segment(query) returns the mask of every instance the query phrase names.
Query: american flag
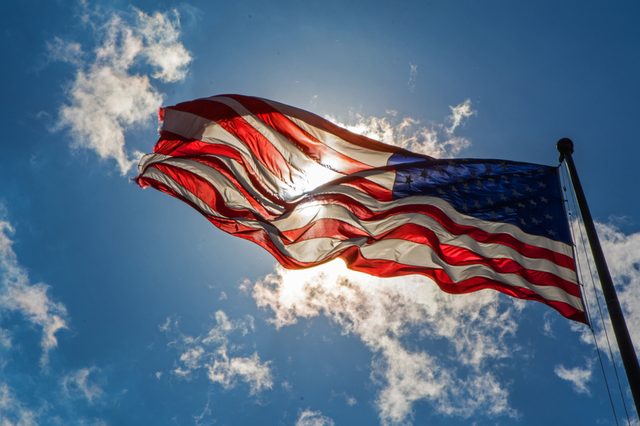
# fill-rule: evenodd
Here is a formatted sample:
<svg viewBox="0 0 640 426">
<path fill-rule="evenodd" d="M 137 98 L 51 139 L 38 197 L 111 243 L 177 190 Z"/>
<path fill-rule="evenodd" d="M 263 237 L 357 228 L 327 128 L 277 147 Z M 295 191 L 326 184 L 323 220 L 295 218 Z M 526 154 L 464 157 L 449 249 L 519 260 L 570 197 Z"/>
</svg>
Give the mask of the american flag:
<svg viewBox="0 0 640 426">
<path fill-rule="evenodd" d="M 557 167 L 510 161 L 467 159 L 438 159 L 394 147 L 348 131 L 312 113 L 266 99 L 237 95 L 220 95 L 177 104 L 160 110 L 160 138 L 151 154 L 144 156 L 139 165 L 138 185 L 151 186 L 189 204 L 220 229 L 256 243 L 270 252 L 284 267 L 291 269 L 308 268 L 336 258 L 344 259 L 349 268 L 382 277 L 418 274 L 428 277 L 447 293 L 466 293 L 489 288 L 519 298 L 541 301 L 573 320 L 586 322 Z"/>
</svg>

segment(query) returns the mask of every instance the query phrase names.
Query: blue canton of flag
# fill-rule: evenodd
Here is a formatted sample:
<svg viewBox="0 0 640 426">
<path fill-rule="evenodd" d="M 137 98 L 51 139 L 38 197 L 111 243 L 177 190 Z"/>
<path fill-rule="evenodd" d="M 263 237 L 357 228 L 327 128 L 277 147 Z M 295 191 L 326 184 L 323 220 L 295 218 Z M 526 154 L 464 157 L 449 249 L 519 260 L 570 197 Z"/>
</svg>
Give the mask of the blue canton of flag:
<svg viewBox="0 0 640 426">
<path fill-rule="evenodd" d="M 393 189 L 394 197 L 399 198 L 414 195 L 428 195 L 441 198 L 447 201 L 460 212 L 483 220 L 509 223 L 518 227 L 529 234 L 537 235 L 572 244 L 567 220 L 563 205 L 564 200 L 559 179 L 559 168 L 536 164 L 497 160 L 459 159 L 450 160 L 431 159 L 403 154 L 394 154 L 389 160 L 389 164 L 396 166 L 396 179 Z"/>
</svg>

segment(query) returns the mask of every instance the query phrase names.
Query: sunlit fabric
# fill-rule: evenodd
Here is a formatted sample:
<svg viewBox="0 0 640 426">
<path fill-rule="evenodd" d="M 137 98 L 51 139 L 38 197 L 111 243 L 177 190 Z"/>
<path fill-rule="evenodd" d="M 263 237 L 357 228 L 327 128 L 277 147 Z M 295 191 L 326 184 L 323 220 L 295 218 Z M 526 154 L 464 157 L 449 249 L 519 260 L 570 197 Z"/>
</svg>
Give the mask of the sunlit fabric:
<svg viewBox="0 0 640 426">
<path fill-rule="evenodd" d="M 557 168 L 542 165 L 496 160 L 455 159 L 442 160 L 420 155 L 349 132 L 309 112 L 264 99 L 237 95 L 222 95 L 183 103 L 161 109 L 162 128 L 154 152 L 141 159 L 137 181 L 143 187 L 152 186 L 188 203 L 220 229 L 263 246 L 286 268 L 299 269 L 317 265 L 339 257 L 352 269 L 384 277 L 419 273 L 432 279 L 444 292 L 465 293 L 491 288 L 518 298 L 535 300 L 548 304 L 567 317 L 584 323 L 585 319 Z"/>
</svg>

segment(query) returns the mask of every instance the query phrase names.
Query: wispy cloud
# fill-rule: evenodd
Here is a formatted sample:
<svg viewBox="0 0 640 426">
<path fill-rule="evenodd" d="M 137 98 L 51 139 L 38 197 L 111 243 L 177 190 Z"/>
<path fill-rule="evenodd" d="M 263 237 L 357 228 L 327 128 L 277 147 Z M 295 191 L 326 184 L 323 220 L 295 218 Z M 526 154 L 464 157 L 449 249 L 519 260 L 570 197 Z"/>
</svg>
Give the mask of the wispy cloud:
<svg viewBox="0 0 640 426">
<path fill-rule="evenodd" d="M 98 41 L 97 46 L 91 54 L 83 54 L 82 46 L 74 42 L 67 42 L 55 37 L 48 45 L 50 55 L 56 59 L 74 64 L 76 71 L 75 78 L 67 90 L 68 100 L 59 110 L 59 128 L 68 128 L 73 138 L 73 147 L 91 149 L 102 159 L 115 160 L 122 175 L 126 175 L 142 153 L 130 153 L 125 144 L 125 133 L 127 129 L 147 123 L 156 113 L 163 99 L 152 81 L 175 82 L 185 78 L 191 55 L 180 42 L 180 24 L 177 12 L 147 14 L 139 10 L 134 10 L 133 18 L 127 18 L 123 14 L 113 13 L 105 20 L 89 11 L 82 15 L 104 23 L 91 26 Z"/>
<path fill-rule="evenodd" d="M 82 62 L 84 54 L 82 47 L 79 43 L 66 41 L 61 38 L 56 36 L 52 40 L 47 42 L 46 46 L 49 58 L 51 60 L 69 63 L 78 67 L 82 66 Z"/>
<path fill-rule="evenodd" d="M 592 362 L 588 361 L 585 367 L 579 367 L 568 368 L 563 365 L 559 365 L 554 368 L 554 373 L 560 378 L 571 383 L 572 387 L 577 393 L 590 394 L 588 384 L 592 378 Z"/>
<path fill-rule="evenodd" d="M 470 99 L 468 99 L 463 102 L 455 106 L 450 106 L 451 113 L 448 118 L 450 125 L 446 130 L 447 133 L 452 134 L 456 131 L 457 128 L 464 124 L 465 120 L 476 114 L 476 111 L 472 109 L 472 105 Z"/>
<path fill-rule="evenodd" d="M 409 78 L 407 84 L 408 87 L 410 92 L 412 92 L 415 90 L 416 80 L 418 73 L 418 65 L 416 64 L 410 63 L 409 66 Z"/>
<path fill-rule="evenodd" d="M 104 394 L 102 387 L 91 376 L 96 374 L 98 368 L 92 367 L 94 368 L 82 368 L 69 373 L 61 378 L 61 384 L 64 392 L 68 397 L 77 398 L 82 398 L 90 403 L 94 403 L 100 400 Z"/>
<path fill-rule="evenodd" d="M 0 424 L 8 426 L 31 426 L 37 424 L 37 413 L 26 407 L 22 402 L 17 399 L 8 385 L 0 382 Z"/>
<path fill-rule="evenodd" d="M 229 341 L 230 334 L 246 335 L 254 331 L 254 321 L 252 317 L 248 316 L 240 320 L 230 320 L 224 312 L 219 310 L 215 314 L 216 323 L 206 334 L 199 336 L 186 336 L 179 332 L 177 319 L 169 319 L 159 327 L 165 333 L 178 335 L 169 345 L 177 347 L 180 352 L 177 365 L 173 370 L 173 374 L 184 379 L 188 379 L 199 371 L 205 371 L 208 378 L 211 382 L 216 383 L 227 389 L 235 387 L 240 382 L 244 382 L 249 386 L 250 394 L 255 395 L 273 387 L 273 377 L 269 361 L 263 362 L 256 351 L 248 356 L 242 356 L 236 353 L 241 350 L 241 346 L 236 342 L 232 345 Z"/>
<path fill-rule="evenodd" d="M 258 354 L 254 352 L 250 357 L 231 357 L 227 354 L 229 348 L 225 345 L 219 348 L 213 361 L 208 368 L 208 377 L 212 382 L 221 384 L 225 388 L 230 388 L 234 387 L 238 380 L 246 382 L 250 388 L 250 393 L 254 395 L 264 390 L 271 389 L 273 385 L 272 374 L 269 362 L 262 362 Z"/>
<path fill-rule="evenodd" d="M 301 411 L 296 421 L 295 426 L 334 426 L 335 422 L 330 418 L 324 415 L 319 411 L 313 411 L 309 409 Z"/>
<path fill-rule="evenodd" d="M 13 249 L 13 242 L 11 238 L 14 230 L 10 223 L 0 219 L 0 308 L 22 314 L 28 321 L 42 329 L 42 336 L 41 341 L 42 351 L 41 364 L 45 367 L 48 363 L 48 352 L 57 346 L 57 333 L 61 330 L 67 328 L 67 312 L 65 306 L 61 303 L 53 301 L 48 294 L 49 286 L 43 283 L 32 283 L 25 268 L 19 263 L 16 254 Z"/>
<path fill-rule="evenodd" d="M 12 341 L 10 332 L 6 329 L 0 328 L 0 347 L 7 348 L 11 348 L 12 344 Z"/>
<path fill-rule="evenodd" d="M 473 298 L 452 296 L 444 293 L 426 279 L 417 276 L 389 279 L 381 279 L 348 270 L 342 261 L 336 261 L 308 270 L 290 271 L 277 267 L 275 272 L 253 284 L 252 294 L 258 306 L 274 313 L 271 322 L 278 328 L 293 324 L 301 319 L 325 315 L 347 333 L 357 335 L 374 354 L 371 364 L 371 377 L 380 387 L 376 403 L 382 422 L 388 424 L 404 423 L 411 418 L 414 403 L 422 400 L 430 402 L 439 413 L 467 418 L 479 414 L 516 417 L 517 413 L 510 407 L 508 390 L 498 377 L 484 367 L 488 362 L 510 356 L 515 351 L 511 339 L 517 328 L 515 304 L 499 303 L 497 292 L 478 292 Z M 416 335 L 435 340 L 448 339 L 456 365 L 450 365 L 450 355 L 433 354 L 410 348 L 406 343 L 407 337 Z"/>
<path fill-rule="evenodd" d="M 340 120 L 332 116 L 324 117 L 353 132 L 361 134 L 388 144 L 399 146 L 408 150 L 436 157 L 454 157 L 471 145 L 470 141 L 466 138 L 455 135 L 456 129 L 475 113 L 471 108 L 471 102 L 467 100 L 461 104 L 451 107 L 451 115 L 445 119 L 445 123 L 422 124 L 420 120 L 410 117 L 399 117 L 396 110 L 388 110 L 386 116 L 364 116 L 360 114 L 353 114 L 346 120 Z"/>
</svg>

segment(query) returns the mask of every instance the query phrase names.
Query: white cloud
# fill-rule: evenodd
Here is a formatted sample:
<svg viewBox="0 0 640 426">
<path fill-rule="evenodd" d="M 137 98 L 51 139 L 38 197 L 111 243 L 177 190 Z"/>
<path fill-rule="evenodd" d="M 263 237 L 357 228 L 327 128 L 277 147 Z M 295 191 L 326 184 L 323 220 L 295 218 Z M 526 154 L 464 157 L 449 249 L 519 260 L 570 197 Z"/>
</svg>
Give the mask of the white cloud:
<svg viewBox="0 0 640 426">
<path fill-rule="evenodd" d="M 456 156 L 464 149 L 470 146 L 470 140 L 454 135 L 455 129 L 475 113 L 471 109 L 471 102 L 467 100 L 461 104 L 451 108 L 452 114 L 446 121 L 452 123 L 450 127 L 440 123 L 424 125 L 418 120 L 410 117 L 399 118 L 396 110 L 387 110 L 387 115 L 382 117 L 353 114 L 346 122 L 342 122 L 336 118 L 331 116 L 324 117 L 351 131 L 391 145 L 396 145 L 411 151 L 439 158 Z"/>
<path fill-rule="evenodd" d="M 11 334 L 8 330 L 1 328 L 0 329 L 0 347 L 7 348 L 11 348 L 12 344 Z"/>
<path fill-rule="evenodd" d="M 82 60 L 84 53 L 80 44 L 76 42 L 68 42 L 56 36 L 50 41 L 46 43 L 46 45 L 49 57 L 52 60 L 69 63 L 77 66 L 81 66 Z"/>
<path fill-rule="evenodd" d="M 451 124 L 446 130 L 448 134 L 453 134 L 457 128 L 464 124 L 465 120 L 477 113 L 472 108 L 471 101 L 468 99 L 463 102 L 455 106 L 450 106 L 451 113 L 447 121 Z"/>
<path fill-rule="evenodd" d="M 155 70 L 152 76 L 166 82 L 176 82 L 185 78 L 187 73 L 187 67 L 191 61 L 191 55 L 180 42 L 180 24 L 178 11 L 173 10 L 171 15 L 157 12 L 150 16 L 137 10 L 137 31 L 144 41 L 144 47 L 142 54 Z"/>
<path fill-rule="evenodd" d="M 441 291 L 429 280 L 416 276 L 388 279 L 382 279 L 348 270 L 342 261 L 338 260 L 307 270 L 289 271 L 277 266 L 276 271 L 255 283 L 252 294 L 258 306 L 273 311 L 271 322 L 278 328 L 296 323 L 300 319 L 324 315 L 342 328 L 344 332 L 357 335 L 374 354 L 371 365 L 371 378 L 381 387 L 376 403 L 382 423 L 393 424 L 406 422 L 412 415 L 413 403 L 423 400 L 429 401 L 439 413 L 467 418 L 482 414 L 516 417 L 517 413 L 509 406 L 507 389 L 495 375 L 483 367 L 490 361 L 507 357 L 517 350 L 511 339 L 517 328 L 515 316 L 519 309 L 514 303 L 499 303 L 498 292 L 484 291 L 476 293 L 473 298 L 449 295 Z M 416 335 L 436 341 L 448 340 L 452 354 L 430 354 L 406 346 L 406 337 Z M 450 365 L 452 357 L 455 365 Z"/>
<path fill-rule="evenodd" d="M 637 289 L 637 284 L 640 280 L 640 232 L 625 234 L 614 224 L 596 223 L 596 228 L 610 271 L 636 353 L 640 353 L 640 293 Z M 571 328 L 580 335 L 581 341 L 590 346 L 595 346 L 594 337 L 601 352 L 610 358 L 609 346 L 616 359 L 612 360 L 620 365 L 620 371 L 624 371 L 620 364 L 619 351 L 598 278 L 589 247 L 583 244 L 584 229 L 580 234 L 579 222 L 573 220 L 572 227 L 576 241 L 579 271 L 593 330 L 580 324 L 571 323 Z M 577 393 L 591 393 L 588 386 L 592 376 L 595 359 L 590 359 L 586 366 L 568 369 L 563 366 L 556 367 L 555 372 L 561 378 L 570 381 Z M 599 300 L 605 317 L 601 321 L 596 296 Z M 595 283 L 591 280 L 588 262 L 594 275 Z"/>
<path fill-rule="evenodd" d="M 19 264 L 16 254 L 13 249 L 13 242 L 10 237 L 13 232 L 13 228 L 9 222 L 0 219 L 0 308 L 10 311 L 18 312 L 24 316 L 28 321 L 42 329 L 41 347 L 43 351 L 41 362 L 43 366 L 47 365 L 49 351 L 57 346 L 57 333 L 61 330 L 67 328 L 67 314 L 65 306 L 61 303 L 52 301 L 48 294 L 49 286 L 43 283 L 31 283 L 26 269 Z"/>
<path fill-rule="evenodd" d="M 578 367 L 568 368 L 563 365 L 559 365 L 554 368 L 554 372 L 558 377 L 571 383 L 572 387 L 577 393 L 590 394 L 590 391 L 588 385 L 592 378 L 592 363 L 588 361 L 586 367 Z"/>
<path fill-rule="evenodd" d="M 550 312 L 546 312 L 543 316 L 543 334 L 548 337 L 551 338 L 555 338 L 555 335 L 553 329 L 552 315 Z"/>
<path fill-rule="evenodd" d="M 625 234 L 614 226 L 600 223 L 596 225 L 613 279 L 616 285 L 616 290 L 625 315 L 625 319 L 635 347 L 636 352 L 640 353 L 640 291 L 638 291 L 638 283 L 640 283 L 640 232 L 629 234 Z"/>
<path fill-rule="evenodd" d="M 82 62 L 82 47 L 76 43 L 66 43 L 56 37 L 48 46 L 53 57 L 75 64 L 77 68 L 75 78 L 68 89 L 68 102 L 59 109 L 60 128 L 69 128 L 73 139 L 72 146 L 91 149 L 102 159 L 114 159 L 122 175 L 126 175 L 142 153 L 137 152 L 131 153 L 125 147 L 125 131 L 130 128 L 146 124 L 156 113 L 162 102 L 162 96 L 154 86 L 149 76 L 162 82 L 174 82 L 185 78 L 191 56 L 180 42 L 180 25 L 178 15 L 175 11 L 165 14 L 157 12 L 151 15 L 135 9 L 135 17 L 131 23 L 121 15 L 112 13 L 105 24 L 92 27 L 100 40 L 89 62 Z M 142 64 L 150 69 L 150 75 L 137 71 Z"/>
<path fill-rule="evenodd" d="M 637 284 L 640 280 L 640 232 L 629 234 L 625 234 L 614 225 L 601 223 L 596 223 L 596 227 L 611 274 L 615 284 L 616 290 L 636 352 L 640 354 L 640 293 L 637 289 Z M 587 263 L 587 259 L 576 221 L 573 225 L 574 233 L 577 237 L 577 250 L 581 272 L 581 280 L 584 285 L 589 310 L 598 345 L 602 350 L 608 346 L 595 297 L 596 292 L 604 312 L 604 320 L 613 352 L 617 353 L 618 349 L 611 323 L 606 311 L 606 306 L 593 261 L 588 247 L 586 248 L 591 268 L 595 276 L 595 293 L 594 293 Z M 590 345 L 594 345 L 592 333 L 586 326 L 574 325 L 573 329 L 581 334 L 581 340 Z M 607 355 L 609 351 L 603 350 Z"/>
<path fill-rule="evenodd" d="M 227 346 L 223 345 L 218 350 L 215 358 L 208 368 L 208 377 L 212 382 L 221 384 L 224 388 L 233 388 L 238 380 L 246 382 L 250 387 L 250 393 L 253 395 L 267 389 L 271 389 L 273 385 L 272 375 L 270 367 L 270 362 L 261 362 L 258 354 L 254 352 L 250 357 L 229 357 L 227 353 Z"/>
<path fill-rule="evenodd" d="M 81 368 L 64 376 L 61 380 L 62 387 L 66 395 L 72 397 L 80 397 L 86 399 L 89 403 L 93 403 L 99 400 L 103 397 L 104 393 L 103 389 L 95 381 L 90 379 L 91 374 L 97 372 L 97 368 Z"/>
<path fill-rule="evenodd" d="M 231 320 L 223 311 L 219 310 L 214 315 L 216 323 L 205 335 L 193 337 L 180 334 L 178 338 L 171 342 L 171 346 L 177 346 L 181 352 L 178 359 L 178 364 L 173 371 L 176 376 L 187 379 L 200 370 L 204 370 L 209 380 L 227 389 L 235 387 L 240 382 L 246 383 L 249 387 L 251 396 L 274 387 L 270 361 L 263 362 L 256 352 L 248 356 L 244 356 L 233 354 L 241 349 L 241 345 L 230 343 L 229 338 L 230 334 L 238 334 L 243 337 L 255 329 L 253 317 L 248 316 L 240 320 Z M 177 321 L 168 319 L 159 329 L 168 333 L 173 331 L 179 333 Z"/>
<path fill-rule="evenodd" d="M 333 391 L 332 390 L 331 395 L 332 398 L 336 397 L 342 399 L 347 405 L 351 407 L 356 405 L 358 401 L 357 400 L 356 398 L 344 392 L 337 392 Z"/>
<path fill-rule="evenodd" d="M 418 73 L 418 65 L 416 64 L 410 63 L 409 66 L 409 78 L 407 84 L 410 92 L 413 92 L 415 89 L 416 80 Z"/>
<path fill-rule="evenodd" d="M 0 383 L 0 426 L 29 426 L 36 425 L 37 413 L 29 409 L 16 399 L 12 391 L 6 383 Z"/>
<path fill-rule="evenodd" d="M 325 416 L 319 411 L 313 411 L 309 409 L 301 411 L 295 425 L 298 426 L 334 426 L 335 422 L 329 417 Z"/>
</svg>

